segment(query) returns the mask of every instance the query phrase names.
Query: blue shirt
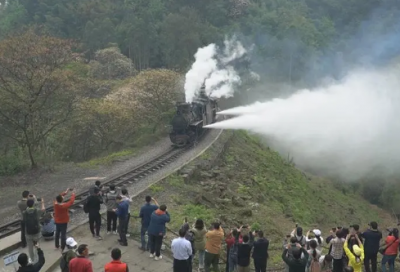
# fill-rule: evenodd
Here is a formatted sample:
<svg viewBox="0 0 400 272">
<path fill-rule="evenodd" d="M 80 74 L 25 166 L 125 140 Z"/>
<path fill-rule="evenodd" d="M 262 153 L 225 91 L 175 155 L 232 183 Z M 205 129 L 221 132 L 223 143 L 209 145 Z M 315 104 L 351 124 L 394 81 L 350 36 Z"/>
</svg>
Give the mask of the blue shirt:
<svg viewBox="0 0 400 272">
<path fill-rule="evenodd" d="M 44 223 L 42 227 L 42 233 L 53 233 L 55 230 L 55 225 L 54 218 L 52 218 L 48 224 Z"/>
<path fill-rule="evenodd" d="M 152 213 L 150 223 L 148 227 L 148 234 L 152 235 L 161 236 L 161 235 L 164 236 L 166 232 L 166 226 L 165 228 L 166 223 L 170 222 L 170 216 L 168 213 L 168 212 L 162 214 L 158 214 L 156 210 L 155 212 Z"/>
<path fill-rule="evenodd" d="M 128 215 L 129 211 L 129 202 L 125 201 L 121 201 L 118 205 L 116 212 L 116 213 L 119 218 L 126 219 Z"/>
<path fill-rule="evenodd" d="M 141 207 L 139 218 L 140 216 L 142 222 L 141 222 L 143 227 L 148 227 L 150 224 L 151 216 L 154 211 L 158 209 L 158 207 L 157 205 L 153 205 L 149 203 L 147 203 Z"/>
</svg>

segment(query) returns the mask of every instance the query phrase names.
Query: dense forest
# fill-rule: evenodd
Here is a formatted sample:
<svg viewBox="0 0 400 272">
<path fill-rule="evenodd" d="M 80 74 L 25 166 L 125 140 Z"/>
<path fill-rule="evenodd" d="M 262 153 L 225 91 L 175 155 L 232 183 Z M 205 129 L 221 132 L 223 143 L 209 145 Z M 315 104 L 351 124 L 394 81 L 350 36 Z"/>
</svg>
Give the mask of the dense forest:
<svg viewBox="0 0 400 272">
<path fill-rule="evenodd" d="M 82 161 L 121 150 L 133 150 L 139 146 L 150 143 L 166 133 L 166 126 L 173 110 L 174 101 L 180 98 L 182 93 L 177 87 L 194 60 L 193 56 L 198 48 L 212 43 L 221 44 L 227 36 L 236 35 L 247 48 L 253 48 L 249 56 L 252 70 L 260 74 L 262 82 L 313 85 L 326 76 L 338 78 L 354 65 L 361 63 L 375 65 L 384 64 L 397 54 L 392 45 L 398 43 L 400 8 L 400 2 L 394 0 L 91 0 L 0 0 L 0 175 L 14 174 L 26 169 L 41 166 L 51 167 L 57 161 Z M 382 190 L 391 190 L 381 186 L 379 192 L 369 186 L 364 193 L 377 204 L 388 204 L 380 194 Z"/>
</svg>

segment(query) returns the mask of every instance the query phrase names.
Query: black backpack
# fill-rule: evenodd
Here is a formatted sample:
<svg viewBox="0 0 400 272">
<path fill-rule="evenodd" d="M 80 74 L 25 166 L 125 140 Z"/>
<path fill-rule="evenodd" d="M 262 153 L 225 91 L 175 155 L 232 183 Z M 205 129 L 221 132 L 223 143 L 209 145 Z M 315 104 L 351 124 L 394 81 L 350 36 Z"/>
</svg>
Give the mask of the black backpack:
<svg viewBox="0 0 400 272">
<path fill-rule="evenodd" d="M 83 210 L 86 214 L 89 213 L 88 200 L 89 196 L 85 201 L 83 206 Z"/>
<path fill-rule="evenodd" d="M 33 209 L 35 210 L 31 213 L 27 213 L 27 211 L 26 210 L 23 214 L 23 218 L 25 225 L 26 233 L 29 235 L 36 235 L 36 234 L 40 233 L 40 227 L 38 215 L 36 209 Z"/>
</svg>

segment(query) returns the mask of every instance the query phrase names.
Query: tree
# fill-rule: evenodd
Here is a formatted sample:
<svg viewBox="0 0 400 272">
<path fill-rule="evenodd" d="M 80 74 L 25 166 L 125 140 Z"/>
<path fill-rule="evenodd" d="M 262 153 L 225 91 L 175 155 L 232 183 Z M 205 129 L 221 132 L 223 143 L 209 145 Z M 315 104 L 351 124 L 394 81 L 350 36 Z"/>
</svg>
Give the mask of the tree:
<svg viewBox="0 0 400 272">
<path fill-rule="evenodd" d="M 154 131 L 161 123 L 169 121 L 169 113 L 173 112 L 176 101 L 179 99 L 180 89 L 180 75 L 173 71 L 165 69 L 159 69 L 155 70 L 147 70 L 139 73 L 136 77 L 131 80 L 129 88 L 123 88 L 109 96 L 111 100 L 117 101 L 119 105 L 134 109 L 142 124 L 152 124 Z"/>
<path fill-rule="evenodd" d="M 98 50 L 95 54 L 94 61 L 90 61 L 91 70 L 91 74 L 94 78 L 105 79 L 122 79 L 127 77 L 133 74 L 133 65 L 132 61 L 121 53 L 118 47 L 114 46 L 114 47 L 107 48 L 102 50 Z"/>
<path fill-rule="evenodd" d="M 38 167 L 35 154 L 51 132 L 66 121 L 73 111 L 76 96 L 75 92 L 78 82 L 73 73 L 64 69 L 65 65 L 73 61 L 72 47 L 73 42 L 38 34 L 32 29 L 24 33 L 0 42 L 0 122 L 11 129 L 0 131 L 2 135 L 12 139 L 21 147 L 27 150 L 32 168 Z"/>
</svg>

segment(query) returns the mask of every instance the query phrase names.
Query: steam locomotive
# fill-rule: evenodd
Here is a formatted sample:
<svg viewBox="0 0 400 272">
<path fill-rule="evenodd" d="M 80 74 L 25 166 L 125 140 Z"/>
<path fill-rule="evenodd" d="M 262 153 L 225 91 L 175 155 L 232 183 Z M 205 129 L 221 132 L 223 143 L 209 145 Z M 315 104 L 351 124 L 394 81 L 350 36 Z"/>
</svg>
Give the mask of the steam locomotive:
<svg viewBox="0 0 400 272">
<path fill-rule="evenodd" d="M 216 121 L 216 113 L 218 109 L 218 105 L 217 101 L 207 96 L 205 90 L 205 85 L 203 84 L 198 95 L 197 95 L 192 103 L 186 103 L 178 102 L 176 106 L 176 113 L 171 122 L 172 128 L 170 135 L 170 139 L 174 146 L 181 147 L 196 142 L 198 138 L 202 135 L 204 131 L 203 127 Z"/>
</svg>

